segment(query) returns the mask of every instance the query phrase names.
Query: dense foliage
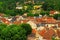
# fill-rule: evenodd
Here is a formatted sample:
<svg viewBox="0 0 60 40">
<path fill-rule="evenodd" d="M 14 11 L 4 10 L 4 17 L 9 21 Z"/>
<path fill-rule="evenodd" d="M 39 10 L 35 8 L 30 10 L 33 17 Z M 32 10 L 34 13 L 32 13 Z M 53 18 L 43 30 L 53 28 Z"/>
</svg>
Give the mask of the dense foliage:
<svg viewBox="0 0 60 40">
<path fill-rule="evenodd" d="M 22 11 L 20 9 L 19 12 L 15 12 L 18 11 L 17 9 L 16 11 L 16 3 L 19 2 L 20 3 L 21 2 L 22 3 L 24 1 L 20 0 L 0 0 L 0 12 L 3 13 L 7 14 L 8 15 L 14 16 L 17 14 L 23 14 L 21 13 Z M 15 15 L 14 15 L 14 14 L 15 14 Z"/>
<path fill-rule="evenodd" d="M 5 14 L 8 15 L 12 16 L 16 16 L 16 14 L 14 10 L 5 10 Z"/>
<path fill-rule="evenodd" d="M 22 28 L 26 30 L 26 35 L 27 35 L 31 34 L 32 30 L 31 26 L 28 24 L 23 23 L 23 24 L 20 25 Z"/>
<path fill-rule="evenodd" d="M 29 16 L 33 17 L 35 15 L 31 13 L 28 13 L 27 15 L 29 18 Z"/>
<path fill-rule="evenodd" d="M 54 4 L 50 3 L 50 4 L 46 2 L 47 3 L 44 3 L 42 7 L 44 11 L 47 11 L 54 10 L 55 6 Z"/>
<path fill-rule="evenodd" d="M 31 32 L 30 29 L 31 31 L 30 25 L 26 24 L 26 27 L 25 24 L 20 25 L 22 26 L 14 25 L 15 24 L 11 25 L 0 24 L 0 40 L 27 40 L 27 35 L 25 34 Z M 25 28 L 24 29 L 24 27 L 25 27 Z M 27 29 L 28 29 L 28 30 L 27 31 Z"/>
<path fill-rule="evenodd" d="M 49 16 L 49 11 L 43 11 L 40 13 L 43 17 L 45 15 Z"/>
<path fill-rule="evenodd" d="M 45 4 L 45 7 L 46 5 L 51 7 L 50 8 L 54 9 L 54 10 L 60 10 L 60 0 L 45 0 L 45 1 L 47 4 Z M 46 8 L 49 9 L 49 7 Z M 48 5 L 47 4 L 48 4 Z"/>
<path fill-rule="evenodd" d="M 60 0 L 56 1 L 58 0 L 42 0 L 42 1 L 45 1 L 43 2 L 38 2 L 37 4 L 37 1 L 40 1 L 41 1 L 41 0 L 38 0 L 36 1 L 37 0 L 34 0 L 35 2 L 35 4 L 34 4 L 31 2 L 30 2 L 26 4 L 24 2 L 28 0 L 0 0 L 0 13 L 3 13 L 9 16 L 10 16 L 23 15 L 24 13 L 28 13 L 27 16 L 30 17 L 28 16 L 34 17 L 35 16 L 39 16 L 39 14 L 33 14 L 31 11 L 35 9 L 33 7 L 36 5 L 41 5 L 42 3 L 42 9 L 40 9 L 45 11 L 41 11 L 41 13 L 40 14 L 44 16 L 45 15 L 49 16 L 49 11 L 52 10 L 59 10 L 60 12 Z M 23 7 L 23 9 L 16 9 L 17 5 L 19 6 L 17 7 Z M 58 15 L 54 16 L 56 15 L 52 16 L 56 19 L 58 18 L 56 16 Z M 27 6 L 27 9 L 25 10 L 24 6 Z M 38 10 L 34 11 L 37 12 L 37 11 Z M 39 12 L 38 11 L 38 13 L 39 13 Z"/>
<path fill-rule="evenodd" d="M 35 15 L 34 13 L 34 16 L 38 16 L 40 15 L 36 13 Z"/>
<path fill-rule="evenodd" d="M 55 14 L 54 13 L 53 18 L 58 19 L 60 19 L 60 14 Z"/>
</svg>

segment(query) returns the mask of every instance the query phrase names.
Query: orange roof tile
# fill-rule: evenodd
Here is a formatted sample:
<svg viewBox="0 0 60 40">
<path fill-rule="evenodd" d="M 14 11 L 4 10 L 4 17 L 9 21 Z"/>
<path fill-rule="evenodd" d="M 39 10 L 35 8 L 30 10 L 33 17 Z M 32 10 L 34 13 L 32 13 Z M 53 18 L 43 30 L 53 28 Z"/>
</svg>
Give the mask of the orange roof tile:
<svg viewBox="0 0 60 40">
<path fill-rule="evenodd" d="M 21 22 L 22 21 L 17 21 L 13 22 L 13 24 L 19 25 Z"/>
<path fill-rule="evenodd" d="M 35 34 L 36 34 L 37 30 L 36 29 L 32 29 L 32 33 Z"/>
<path fill-rule="evenodd" d="M 60 30 L 58 28 L 57 31 L 57 35 L 60 39 Z"/>
<path fill-rule="evenodd" d="M 4 14 L 2 13 L 0 13 L 0 16 L 4 16 Z"/>
<path fill-rule="evenodd" d="M 48 18 L 44 18 L 46 19 L 45 22 L 46 23 L 56 23 L 56 20 L 55 19 L 51 17 L 46 17 Z"/>
<path fill-rule="evenodd" d="M 51 40 L 52 36 L 56 33 L 55 32 L 53 29 L 45 30 L 46 29 L 42 30 L 38 33 L 45 39 L 47 39 Z"/>
<path fill-rule="evenodd" d="M 51 37 L 55 34 L 55 31 L 53 29 L 49 29 L 48 32 Z"/>
<path fill-rule="evenodd" d="M 29 21 L 27 20 L 20 20 L 24 22 L 22 23 L 27 23 Z"/>
<path fill-rule="evenodd" d="M 38 33 L 42 36 L 44 36 L 46 32 L 46 30 L 44 29 L 42 30 Z"/>
<path fill-rule="evenodd" d="M 54 11 L 50 11 L 50 14 L 54 14 L 55 11 L 53 10 Z"/>
<path fill-rule="evenodd" d="M 60 27 L 60 21 L 58 24 L 58 27 Z"/>
<path fill-rule="evenodd" d="M 35 20 L 35 18 L 33 17 L 29 17 L 26 19 L 31 20 Z"/>
<path fill-rule="evenodd" d="M 35 21 L 36 24 L 38 24 L 42 22 L 42 19 L 40 18 L 36 18 Z"/>
<path fill-rule="evenodd" d="M 51 29 L 47 30 L 47 31 L 43 37 L 43 38 L 47 39 L 51 39 L 52 37 L 55 33 L 53 29 Z"/>
<path fill-rule="evenodd" d="M 2 18 L 0 19 L 4 22 L 2 23 L 9 24 L 10 24 L 10 21 L 9 21 L 4 18 Z"/>
</svg>

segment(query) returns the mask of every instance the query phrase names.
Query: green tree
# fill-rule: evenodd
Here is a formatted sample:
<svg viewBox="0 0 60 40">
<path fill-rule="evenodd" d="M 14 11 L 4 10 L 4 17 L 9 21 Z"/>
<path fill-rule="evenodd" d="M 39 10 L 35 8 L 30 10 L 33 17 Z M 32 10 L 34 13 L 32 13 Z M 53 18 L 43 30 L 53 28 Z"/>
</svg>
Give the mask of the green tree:
<svg viewBox="0 0 60 40">
<path fill-rule="evenodd" d="M 35 15 L 34 13 L 34 16 L 38 16 L 40 15 L 36 13 Z"/>
<path fill-rule="evenodd" d="M 17 25 L 10 25 L 9 26 L 7 25 L 7 26 L 5 26 L 4 28 L 2 28 L 2 30 L 0 30 L 0 35 L 2 35 L 0 36 L 0 39 L 2 39 L 2 40 L 27 40 L 26 32 L 25 29 L 22 28 L 23 27 L 17 26 Z M 1 28 L 0 29 L 1 29 Z"/>
<path fill-rule="evenodd" d="M 52 8 L 53 6 L 55 10 L 60 10 L 60 0 L 56 1 L 58 0 L 46 0 L 44 1 L 50 5 L 50 3 Z"/>
<path fill-rule="evenodd" d="M 60 16 L 60 14 L 57 14 L 53 15 L 53 18 L 58 19 Z"/>
<path fill-rule="evenodd" d="M 27 16 L 33 17 L 34 15 L 35 14 L 29 13 L 28 12 Z"/>
<path fill-rule="evenodd" d="M 14 10 L 6 10 L 5 13 L 6 15 L 15 16 L 16 14 Z"/>
<path fill-rule="evenodd" d="M 4 12 L 3 3 L 4 2 L 0 2 L 0 12 Z"/>
<path fill-rule="evenodd" d="M 43 9 L 43 10 L 47 11 L 54 10 L 55 9 L 55 5 L 51 3 L 47 2 L 45 2 L 42 7 Z"/>
<path fill-rule="evenodd" d="M 49 16 L 49 11 L 47 11 L 46 10 L 45 15 Z"/>
<path fill-rule="evenodd" d="M 45 12 L 43 11 L 39 13 L 43 16 L 45 15 Z"/>
<path fill-rule="evenodd" d="M 5 24 L 0 24 L 0 31 L 5 28 L 6 28 L 7 25 Z"/>
<path fill-rule="evenodd" d="M 20 9 L 21 10 L 16 9 L 15 12 L 20 15 L 23 15 L 25 11 L 26 10 Z"/>
<path fill-rule="evenodd" d="M 48 6 L 48 3 L 44 3 L 42 6 L 43 10 L 47 10 Z"/>
<path fill-rule="evenodd" d="M 43 16 L 45 15 L 49 16 L 49 11 L 41 11 L 41 13 L 39 13 Z"/>
<path fill-rule="evenodd" d="M 23 24 L 20 25 L 22 28 L 26 30 L 26 35 L 27 35 L 31 34 L 32 30 L 31 26 L 28 24 L 23 23 Z"/>
</svg>

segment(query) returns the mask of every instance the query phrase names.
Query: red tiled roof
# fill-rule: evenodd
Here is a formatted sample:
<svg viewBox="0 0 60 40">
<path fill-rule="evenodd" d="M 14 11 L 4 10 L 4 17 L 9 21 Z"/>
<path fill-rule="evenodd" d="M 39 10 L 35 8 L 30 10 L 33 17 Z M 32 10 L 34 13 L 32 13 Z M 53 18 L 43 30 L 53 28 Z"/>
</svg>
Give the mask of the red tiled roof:
<svg viewBox="0 0 60 40">
<path fill-rule="evenodd" d="M 44 22 L 45 23 L 56 23 L 56 20 L 55 19 L 51 17 L 46 17 L 48 18 L 42 19 Z"/>
<path fill-rule="evenodd" d="M 38 22 L 42 22 L 42 19 L 40 18 L 36 18 L 37 23 Z"/>
<path fill-rule="evenodd" d="M 52 19 L 48 19 L 47 18 L 46 23 L 56 23 L 56 20 Z"/>
<path fill-rule="evenodd" d="M 47 30 L 47 31 L 43 37 L 43 38 L 47 39 L 51 39 L 52 37 L 55 33 L 56 32 L 52 29 L 51 29 Z"/>
<path fill-rule="evenodd" d="M 58 27 L 60 27 L 60 23 L 58 23 Z"/>
<path fill-rule="evenodd" d="M 42 19 L 40 18 L 36 18 L 35 23 L 38 24 L 42 22 Z"/>
<path fill-rule="evenodd" d="M 4 14 L 2 13 L 0 13 L 0 16 L 4 16 Z"/>
<path fill-rule="evenodd" d="M 50 11 L 50 14 L 54 14 L 55 11 Z"/>
<path fill-rule="evenodd" d="M 50 35 L 48 34 L 50 33 L 45 33 L 43 37 L 45 39 L 51 39 Z"/>
<path fill-rule="evenodd" d="M 48 32 L 51 37 L 55 34 L 55 31 L 53 29 L 49 29 Z"/>
<path fill-rule="evenodd" d="M 10 24 L 10 21 L 6 20 L 5 18 L 1 18 L 2 22 L 6 24 Z"/>
<path fill-rule="evenodd" d="M 55 33 L 56 32 L 52 29 L 48 29 L 50 30 L 43 30 L 38 33 L 45 39 L 47 39 L 51 40 L 52 37 Z"/>
<path fill-rule="evenodd" d="M 21 22 L 22 21 L 15 21 L 13 24 L 19 25 Z"/>
<path fill-rule="evenodd" d="M 32 33 L 35 34 L 36 34 L 37 30 L 36 29 L 32 29 Z"/>
<path fill-rule="evenodd" d="M 35 20 L 35 18 L 33 17 L 29 17 L 26 19 L 31 20 Z"/>
<path fill-rule="evenodd" d="M 27 23 L 29 21 L 27 20 L 21 20 L 17 21 L 13 21 L 15 22 L 12 24 L 17 24 L 18 25 L 22 23 Z"/>
<path fill-rule="evenodd" d="M 20 20 L 24 23 L 27 23 L 29 21 L 27 20 Z"/>
<path fill-rule="evenodd" d="M 60 39 L 60 30 L 58 28 L 57 31 L 57 35 Z"/>
<path fill-rule="evenodd" d="M 46 40 L 52 40 L 52 38 L 49 39 L 48 37 Z"/>
<path fill-rule="evenodd" d="M 46 32 L 46 30 L 44 29 L 42 30 L 38 33 L 42 36 L 44 36 Z"/>
<path fill-rule="evenodd" d="M 50 17 L 49 17 L 37 18 L 34 19 L 33 17 L 29 17 L 28 19 L 34 21 L 35 21 L 36 24 L 43 23 L 56 23 L 56 20 L 54 18 Z"/>
</svg>

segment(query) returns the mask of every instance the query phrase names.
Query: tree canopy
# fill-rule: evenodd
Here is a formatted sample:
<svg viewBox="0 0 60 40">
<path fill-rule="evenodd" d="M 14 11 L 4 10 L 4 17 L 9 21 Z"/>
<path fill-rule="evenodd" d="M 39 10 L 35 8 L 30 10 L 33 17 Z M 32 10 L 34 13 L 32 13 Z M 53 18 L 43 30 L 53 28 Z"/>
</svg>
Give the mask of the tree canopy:
<svg viewBox="0 0 60 40">
<path fill-rule="evenodd" d="M 45 2 L 52 6 L 52 7 L 54 7 L 55 10 L 60 10 L 60 0 L 45 0 Z M 54 5 L 54 6 L 53 5 Z"/>
<path fill-rule="evenodd" d="M 27 35 L 30 34 L 32 29 L 31 28 L 29 24 L 24 24 L 18 25 L 12 24 L 12 25 L 0 24 L 0 40 L 27 40 Z"/>
</svg>

